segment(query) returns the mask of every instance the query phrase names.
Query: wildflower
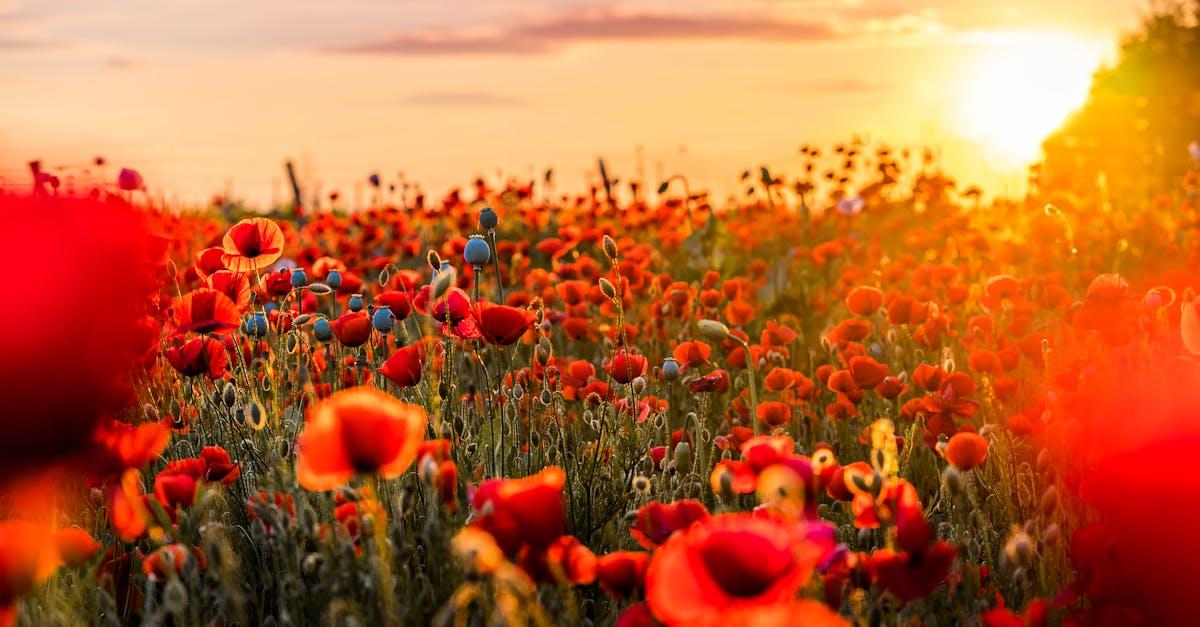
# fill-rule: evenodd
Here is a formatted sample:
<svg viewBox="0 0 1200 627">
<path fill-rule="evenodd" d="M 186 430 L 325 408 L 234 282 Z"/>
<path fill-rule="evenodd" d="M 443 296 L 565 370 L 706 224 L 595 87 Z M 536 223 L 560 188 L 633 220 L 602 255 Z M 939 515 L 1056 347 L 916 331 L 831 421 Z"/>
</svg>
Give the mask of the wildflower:
<svg viewBox="0 0 1200 627">
<path fill-rule="evenodd" d="M 925 552 L 913 553 L 904 551 L 898 552 L 888 549 L 879 549 L 870 555 L 867 568 L 875 582 L 883 589 L 893 594 L 904 603 L 926 596 L 945 580 L 957 554 L 957 548 L 947 543 L 939 541 L 931 545 Z"/>
<path fill-rule="evenodd" d="M 413 462 L 423 438 L 427 419 L 423 408 L 402 402 L 389 395 L 372 388 L 358 387 L 336 392 L 313 407 L 297 442 L 298 451 L 296 466 L 297 481 L 307 489 L 316 491 L 333 489 L 345 484 L 355 473 L 371 473 L 386 478 L 394 478 L 403 474 Z"/>
<path fill-rule="evenodd" d="M 860 286 L 852 290 L 848 295 L 846 299 L 846 303 L 851 312 L 857 315 L 864 316 L 869 316 L 878 311 L 882 304 L 883 300 L 883 293 L 879 290 L 875 288 L 867 286 Z"/>
<path fill-rule="evenodd" d="M 176 325 L 176 334 L 182 334 L 190 331 L 205 334 L 227 334 L 238 328 L 240 314 L 235 304 L 227 295 L 210 288 L 199 288 L 184 295 L 175 306 L 174 318 Z"/>
<path fill-rule="evenodd" d="M 682 342 L 674 349 L 673 354 L 674 359 L 680 363 L 683 369 L 697 367 L 707 363 L 712 351 L 712 347 L 707 343 L 696 341 Z"/>
<path fill-rule="evenodd" d="M 832 536 L 825 534 L 811 533 L 816 527 L 745 514 L 726 514 L 707 518 L 673 536 L 655 552 L 646 574 L 646 591 L 648 603 L 655 617 L 669 625 L 698 623 L 723 624 L 740 612 L 789 603 L 808 580 L 816 565 L 833 547 Z"/>
<path fill-rule="evenodd" d="M 635 521 L 630 530 L 631 535 L 642 546 L 647 549 L 652 549 L 665 542 L 677 531 L 686 529 L 696 522 L 707 518 L 710 514 L 701 502 L 689 499 L 684 499 L 665 504 L 653 500 L 638 509 Z"/>
<path fill-rule="evenodd" d="M 534 322 L 534 313 L 528 310 L 504 305 L 497 305 L 490 303 L 478 303 L 474 308 L 474 314 L 480 331 L 485 339 L 490 343 L 503 346 L 511 345 L 519 340 Z"/>
<path fill-rule="evenodd" d="M 947 460 L 957 468 L 964 471 L 970 470 L 983 464 L 988 455 L 988 441 L 980 435 L 970 432 L 959 432 L 950 437 L 944 454 Z"/>
<path fill-rule="evenodd" d="M 136 191 L 144 189 L 145 185 L 143 178 L 139 172 L 130 168 L 123 168 L 118 172 L 117 183 L 118 188 L 123 191 Z"/>
<path fill-rule="evenodd" d="M 208 337 L 202 337 L 191 339 L 181 345 L 178 341 L 162 353 L 174 369 L 186 377 L 194 377 L 202 374 L 213 380 L 222 378 L 226 373 L 229 361 L 225 345 L 216 339 Z"/>
<path fill-rule="evenodd" d="M 357 347 L 367 342 L 371 335 L 373 328 L 370 316 L 361 312 L 348 312 L 340 316 L 330 324 L 333 333 L 344 346 L 351 347 Z"/>
<path fill-rule="evenodd" d="M 424 349 L 422 344 L 418 343 L 397 349 L 380 367 L 379 372 L 401 388 L 410 387 L 419 383 L 421 379 L 424 359 Z"/>
<path fill-rule="evenodd" d="M 596 577 L 601 588 L 615 599 L 620 600 L 631 596 L 644 587 L 646 573 L 650 560 L 650 553 L 632 551 L 616 551 L 598 558 L 596 564 Z"/>
<path fill-rule="evenodd" d="M 223 238 L 222 247 L 224 252 L 223 261 L 226 267 L 233 272 L 242 273 L 252 272 L 272 266 L 282 255 L 284 243 L 283 233 L 275 222 L 266 218 L 248 218 L 239 222 L 229 229 Z"/>
<path fill-rule="evenodd" d="M 619 383 L 628 384 L 635 378 L 645 374 L 647 367 L 647 358 L 643 355 L 634 353 L 623 347 L 604 365 L 604 369 Z"/>
<path fill-rule="evenodd" d="M 534 475 L 520 479 L 492 479 L 481 483 L 470 500 L 476 515 L 472 525 L 491 534 L 506 556 L 515 557 L 523 545 L 536 550 L 543 550 L 560 537 L 565 527 L 562 491 L 566 475 L 560 467 L 549 467 Z"/>
</svg>

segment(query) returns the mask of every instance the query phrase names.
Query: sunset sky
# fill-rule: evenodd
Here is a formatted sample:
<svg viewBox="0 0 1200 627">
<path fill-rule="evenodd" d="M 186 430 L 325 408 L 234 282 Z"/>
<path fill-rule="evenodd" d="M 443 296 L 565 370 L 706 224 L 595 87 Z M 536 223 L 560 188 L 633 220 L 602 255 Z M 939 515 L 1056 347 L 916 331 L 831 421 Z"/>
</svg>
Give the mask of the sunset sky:
<svg viewBox="0 0 1200 627">
<path fill-rule="evenodd" d="M 795 171 L 799 144 L 833 142 L 860 133 L 897 144 L 942 144 L 946 163 L 961 179 L 1002 189 L 1036 152 L 1037 140 L 1083 98 L 1091 69 L 1112 55 L 1118 35 L 1134 26 L 1144 5 L 1134 0 L 1017 0 L 1005 2 L 826 0 L 664 0 L 621 3 L 585 0 L 0 0 L 0 175 L 9 185 L 28 181 L 24 163 L 38 157 L 51 166 L 83 166 L 97 155 L 141 171 L 151 189 L 190 203 L 229 188 L 238 197 L 264 204 L 283 194 L 283 160 L 294 157 L 309 183 L 348 194 L 374 170 L 390 177 L 401 171 L 437 194 L 476 175 L 527 174 L 555 166 L 564 187 L 577 187 L 602 155 L 617 174 L 633 175 L 639 144 L 651 178 L 657 163 L 717 187 L 733 183 L 741 169 L 763 163 Z"/>
</svg>

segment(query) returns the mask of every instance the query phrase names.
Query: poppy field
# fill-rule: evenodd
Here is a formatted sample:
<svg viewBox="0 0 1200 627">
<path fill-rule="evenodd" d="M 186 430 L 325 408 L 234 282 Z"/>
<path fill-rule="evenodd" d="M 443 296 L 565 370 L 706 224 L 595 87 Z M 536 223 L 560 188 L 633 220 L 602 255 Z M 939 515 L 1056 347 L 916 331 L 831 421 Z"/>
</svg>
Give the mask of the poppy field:
<svg viewBox="0 0 1200 627">
<path fill-rule="evenodd" d="M 853 142 L 805 153 L 819 172 L 829 155 L 849 163 L 827 180 L 743 175 L 749 191 L 726 206 L 688 189 L 686 179 L 619 190 L 607 179 L 579 195 L 552 196 L 530 181 L 475 186 L 437 200 L 415 197 L 358 212 L 316 211 L 245 215 L 165 209 L 140 195 L 134 170 L 84 195 L 2 195 L 5 249 L 13 252 L 2 325 L 6 406 L 0 463 L 7 478 L 0 531 L 0 625 L 338 625 L 906 625 L 1185 624 L 1200 542 L 1188 526 L 1196 519 L 1200 331 L 1198 177 L 1195 167 L 1175 190 L 1117 207 L 1102 195 L 1035 189 L 1020 201 L 982 201 L 912 154 Z"/>
</svg>

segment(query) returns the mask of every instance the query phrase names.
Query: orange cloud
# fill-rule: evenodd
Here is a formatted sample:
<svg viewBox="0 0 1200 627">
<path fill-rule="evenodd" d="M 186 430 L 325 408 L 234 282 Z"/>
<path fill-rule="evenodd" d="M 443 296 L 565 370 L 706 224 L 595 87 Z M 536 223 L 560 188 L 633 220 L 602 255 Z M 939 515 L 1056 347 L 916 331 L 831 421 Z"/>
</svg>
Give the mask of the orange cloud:
<svg viewBox="0 0 1200 627">
<path fill-rule="evenodd" d="M 552 52 L 577 43 L 612 41 L 732 40 L 737 39 L 783 42 L 797 42 L 829 39 L 838 35 L 828 23 L 789 21 L 766 16 L 745 16 L 713 13 L 700 15 L 642 11 L 627 11 L 610 7 L 603 7 L 561 12 L 488 31 L 476 31 L 452 29 L 431 29 L 415 31 L 387 39 L 336 48 L 338 52 L 406 55 L 533 54 Z"/>
</svg>

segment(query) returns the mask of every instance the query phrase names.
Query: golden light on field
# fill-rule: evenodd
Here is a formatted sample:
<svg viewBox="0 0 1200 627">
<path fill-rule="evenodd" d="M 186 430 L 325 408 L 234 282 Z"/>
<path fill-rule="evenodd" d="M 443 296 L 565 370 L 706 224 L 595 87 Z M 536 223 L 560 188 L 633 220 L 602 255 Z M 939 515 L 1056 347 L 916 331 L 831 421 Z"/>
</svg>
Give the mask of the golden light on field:
<svg viewBox="0 0 1200 627">
<path fill-rule="evenodd" d="M 1006 33 L 988 35 L 984 40 L 984 52 L 971 64 L 959 97 L 960 118 L 965 134 L 994 148 L 998 156 L 1008 160 L 1026 162 L 1035 159 L 1039 153 L 1041 141 L 1064 121 L 1086 98 L 1093 73 L 1101 63 L 1106 50 L 1104 43 L 1065 34 L 1047 33 Z"/>
</svg>

